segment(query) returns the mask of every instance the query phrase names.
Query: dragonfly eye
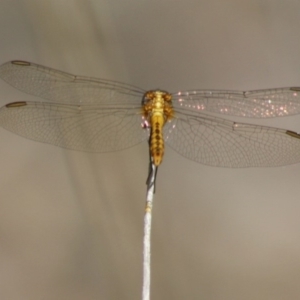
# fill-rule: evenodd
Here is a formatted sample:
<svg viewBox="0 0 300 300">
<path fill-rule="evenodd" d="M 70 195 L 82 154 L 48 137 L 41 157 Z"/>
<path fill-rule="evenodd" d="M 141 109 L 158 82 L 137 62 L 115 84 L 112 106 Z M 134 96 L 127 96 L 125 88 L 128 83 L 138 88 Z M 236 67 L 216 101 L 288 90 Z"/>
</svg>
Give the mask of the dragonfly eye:
<svg viewBox="0 0 300 300">
<path fill-rule="evenodd" d="M 171 94 L 167 93 L 166 92 L 163 96 L 163 99 L 167 102 L 171 102 L 172 100 L 172 98 Z"/>
<path fill-rule="evenodd" d="M 152 100 L 156 97 L 155 96 L 154 92 L 150 91 L 145 94 L 145 98 L 148 100 Z"/>
<path fill-rule="evenodd" d="M 142 100 L 142 105 L 145 105 L 152 101 L 155 97 L 155 95 L 153 91 L 149 91 L 145 93 Z"/>
</svg>

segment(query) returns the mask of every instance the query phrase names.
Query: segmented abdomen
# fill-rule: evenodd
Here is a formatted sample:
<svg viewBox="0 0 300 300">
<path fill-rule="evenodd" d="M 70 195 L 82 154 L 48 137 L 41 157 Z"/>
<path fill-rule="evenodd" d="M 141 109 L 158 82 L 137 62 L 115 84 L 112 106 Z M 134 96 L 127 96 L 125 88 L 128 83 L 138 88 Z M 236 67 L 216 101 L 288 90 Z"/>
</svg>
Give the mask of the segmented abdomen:
<svg viewBox="0 0 300 300">
<path fill-rule="evenodd" d="M 154 113 L 151 117 L 151 126 L 150 147 L 150 152 L 155 166 L 159 166 L 162 161 L 162 160 L 164 153 L 164 144 L 163 133 L 164 117 L 162 113 Z"/>
</svg>

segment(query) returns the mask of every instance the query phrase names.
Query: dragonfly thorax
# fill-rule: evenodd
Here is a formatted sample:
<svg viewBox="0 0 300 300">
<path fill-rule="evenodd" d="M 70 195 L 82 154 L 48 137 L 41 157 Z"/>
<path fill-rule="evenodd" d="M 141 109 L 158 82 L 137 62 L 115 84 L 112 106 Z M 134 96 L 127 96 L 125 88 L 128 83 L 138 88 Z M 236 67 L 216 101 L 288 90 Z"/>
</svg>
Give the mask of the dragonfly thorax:
<svg viewBox="0 0 300 300">
<path fill-rule="evenodd" d="M 157 90 L 153 90 L 145 93 L 143 97 L 142 103 L 143 115 L 148 121 L 150 121 L 150 117 L 154 114 L 162 114 L 164 119 L 164 122 L 171 119 L 172 118 L 174 114 L 172 104 L 172 98 L 171 94 L 165 91 Z"/>
</svg>

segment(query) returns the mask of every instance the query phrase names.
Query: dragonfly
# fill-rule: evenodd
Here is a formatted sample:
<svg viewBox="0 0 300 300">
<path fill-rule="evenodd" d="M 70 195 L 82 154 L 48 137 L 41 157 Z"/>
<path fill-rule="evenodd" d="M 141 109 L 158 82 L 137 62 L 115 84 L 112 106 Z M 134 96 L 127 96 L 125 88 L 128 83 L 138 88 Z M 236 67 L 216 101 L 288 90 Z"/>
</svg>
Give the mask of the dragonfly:
<svg viewBox="0 0 300 300">
<path fill-rule="evenodd" d="M 0 66 L 0 78 L 15 88 L 34 96 L 40 97 L 39 101 L 19 101 L 6 104 L 0 110 L 0 125 L 4 128 L 26 138 L 70 149 L 91 152 L 110 152 L 128 148 L 148 140 L 150 154 L 156 166 L 161 164 L 166 144 L 184 157 L 199 163 L 212 166 L 237 168 L 246 167 L 262 167 L 288 165 L 300 162 L 300 134 L 293 131 L 265 126 L 236 122 L 219 115 L 254 118 L 269 118 L 296 115 L 300 113 L 300 87 L 291 87 L 249 91 L 203 90 L 180 91 L 172 93 L 157 89 L 148 91 L 134 86 L 115 81 L 74 75 L 33 63 L 22 61 L 10 61 Z"/>
</svg>

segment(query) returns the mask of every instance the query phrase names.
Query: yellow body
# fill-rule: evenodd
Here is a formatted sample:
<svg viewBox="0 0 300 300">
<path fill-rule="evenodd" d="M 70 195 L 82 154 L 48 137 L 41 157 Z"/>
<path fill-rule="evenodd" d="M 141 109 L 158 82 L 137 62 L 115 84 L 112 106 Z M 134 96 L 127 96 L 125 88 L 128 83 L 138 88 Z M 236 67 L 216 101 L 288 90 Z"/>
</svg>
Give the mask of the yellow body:
<svg viewBox="0 0 300 300">
<path fill-rule="evenodd" d="M 155 166 L 159 166 L 162 161 L 164 153 L 164 148 L 163 127 L 166 121 L 171 119 L 174 113 L 173 111 L 171 94 L 163 91 L 150 91 L 145 94 L 143 101 L 143 114 L 150 124 L 151 128 L 149 147 L 152 160 Z"/>
</svg>

